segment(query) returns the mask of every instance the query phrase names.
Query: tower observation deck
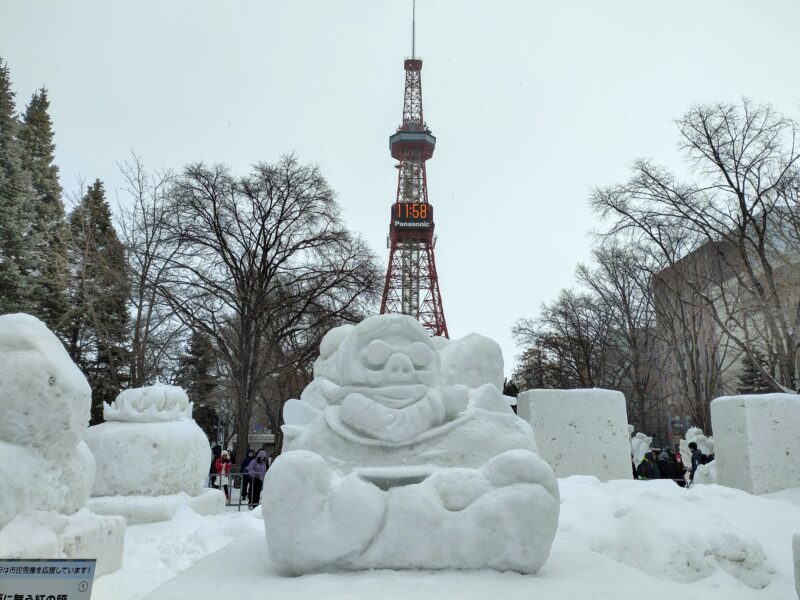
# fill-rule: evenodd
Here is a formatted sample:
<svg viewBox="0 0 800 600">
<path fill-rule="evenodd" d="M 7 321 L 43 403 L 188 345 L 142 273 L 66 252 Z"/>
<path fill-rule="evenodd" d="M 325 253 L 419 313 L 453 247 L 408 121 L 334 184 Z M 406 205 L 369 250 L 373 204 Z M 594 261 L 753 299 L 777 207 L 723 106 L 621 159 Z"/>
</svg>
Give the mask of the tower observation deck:
<svg viewBox="0 0 800 600">
<path fill-rule="evenodd" d="M 428 200 L 426 162 L 432 157 L 436 141 L 424 121 L 422 100 L 421 79 L 422 60 L 414 57 L 404 60 L 405 86 L 402 124 L 389 139 L 390 155 L 398 161 L 398 182 L 395 202 L 391 206 L 388 243 L 390 252 L 380 312 L 405 314 L 415 317 L 434 335 L 449 337 L 444 316 L 434 254 L 435 245 L 433 207 Z"/>
</svg>

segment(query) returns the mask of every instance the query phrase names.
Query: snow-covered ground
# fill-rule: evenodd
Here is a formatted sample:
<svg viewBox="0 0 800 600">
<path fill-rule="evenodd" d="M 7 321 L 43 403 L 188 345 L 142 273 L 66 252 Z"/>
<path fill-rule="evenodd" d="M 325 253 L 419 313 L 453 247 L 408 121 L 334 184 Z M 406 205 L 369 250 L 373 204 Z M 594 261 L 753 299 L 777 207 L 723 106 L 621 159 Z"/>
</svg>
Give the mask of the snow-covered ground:
<svg viewBox="0 0 800 600">
<path fill-rule="evenodd" d="M 98 578 L 93 589 L 93 600 L 134 600 L 151 594 L 152 598 L 202 597 L 217 592 L 236 598 L 272 597 L 276 594 L 294 598 L 342 597 L 355 598 L 533 598 L 563 599 L 667 597 L 712 600 L 790 600 L 795 597 L 791 534 L 800 532 L 800 488 L 760 497 L 716 485 L 697 486 L 685 491 L 668 481 L 612 481 L 604 484 L 592 477 L 575 476 L 559 480 L 562 502 L 560 524 L 550 559 L 536 576 L 488 571 L 372 571 L 285 577 L 268 561 L 261 513 L 246 511 L 203 517 L 184 507 L 170 521 L 127 527 L 123 570 Z"/>
</svg>

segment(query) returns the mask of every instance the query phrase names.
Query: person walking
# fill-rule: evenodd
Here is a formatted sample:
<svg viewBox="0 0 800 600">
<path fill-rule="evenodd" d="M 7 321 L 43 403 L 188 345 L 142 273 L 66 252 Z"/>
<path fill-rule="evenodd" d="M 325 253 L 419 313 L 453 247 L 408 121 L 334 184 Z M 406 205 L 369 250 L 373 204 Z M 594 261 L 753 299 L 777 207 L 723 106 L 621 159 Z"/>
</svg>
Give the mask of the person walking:
<svg viewBox="0 0 800 600">
<path fill-rule="evenodd" d="M 247 468 L 247 472 L 251 475 L 251 494 L 249 506 L 253 509 L 259 503 L 265 475 L 268 468 L 267 461 L 267 452 L 261 448 L 256 455 L 255 459 L 250 462 Z"/>
<path fill-rule="evenodd" d="M 691 458 L 691 463 L 690 482 L 693 482 L 694 477 L 697 469 L 700 464 L 704 464 L 703 455 L 702 451 L 697 446 L 696 442 L 690 442 L 688 445 L 692 453 Z"/>
<path fill-rule="evenodd" d="M 217 475 L 217 462 L 221 455 L 222 450 L 221 446 L 217 444 L 212 447 L 212 454 L 209 471 L 209 487 L 219 489 L 219 485 L 216 483 Z"/>
</svg>

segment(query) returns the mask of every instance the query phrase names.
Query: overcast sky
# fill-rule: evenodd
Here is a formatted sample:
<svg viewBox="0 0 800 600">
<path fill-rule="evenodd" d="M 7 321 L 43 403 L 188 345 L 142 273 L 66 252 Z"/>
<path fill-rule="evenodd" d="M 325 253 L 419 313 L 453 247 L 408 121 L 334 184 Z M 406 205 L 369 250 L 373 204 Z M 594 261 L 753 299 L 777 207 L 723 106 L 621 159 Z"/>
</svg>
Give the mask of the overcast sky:
<svg viewBox="0 0 800 600">
<path fill-rule="evenodd" d="M 588 260 L 592 230 L 598 226 L 587 204 L 590 188 L 624 180 L 634 157 L 652 158 L 680 170 L 674 121 L 696 102 L 737 101 L 744 95 L 798 118 L 798 71 L 800 8 L 799 0 L 609 0 L 495 1 L 417 0 L 417 55 L 423 58 L 424 116 L 438 142 L 428 166 L 429 200 L 435 207 L 438 238 L 436 257 L 448 328 L 455 339 L 475 330 L 502 343 L 509 374 L 518 351 L 509 330 L 517 318 L 536 315 L 539 306 L 573 284 L 575 263 Z M 20 108 L 42 84 L 49 90 L 62 186 L 75 193 L 79 177 L 104 180 L 113 205 L 122 182 L 117 165 L 135 151 L 151 168 L 178 168 L 193 161 L 223 162 L 242 174 L 254 163 L 294 151 L 302 161 L 317 163 L 336 191 L 348 223 L 370 242 L 385 265 L 389 206 L 394 201 L 397 174 L 387 143 L 402 117 L 403 60 L 411 52 L 411 0 L 153 1 L 0 0 L 0 56 L 8 60 Z"/>
</svg>

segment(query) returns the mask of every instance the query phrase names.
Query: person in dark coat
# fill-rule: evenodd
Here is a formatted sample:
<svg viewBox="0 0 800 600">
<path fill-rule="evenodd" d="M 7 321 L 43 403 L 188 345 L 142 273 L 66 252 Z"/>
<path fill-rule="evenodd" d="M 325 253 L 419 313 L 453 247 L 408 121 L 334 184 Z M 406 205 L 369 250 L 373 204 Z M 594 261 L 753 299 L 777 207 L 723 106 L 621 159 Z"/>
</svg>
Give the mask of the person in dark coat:
<svg viewBox="0 0 800 600">
<path fill-rule="evenodd" d="M 219 489 L 219 485 L 216 483 L 217 465 L 217 460 L 221 457 L 222 449 L 220 445 L 216 445 L 212 447 L 212 456 L 210 464 L 209 473 L 209 487 L 215 488 Z"/>
<path fill-rule="evenodd" d="M 264 477 L 268 468 L 267 461 L 267 453 L 264 449 L 258 451 L 254 460 L 248 464 L 247 471 L 252 477 L 251 482 L 252 488 L 249 506 L 252 508 L 258 505 L 263 485 Z"/>
<path fill-rule="evenodd" d="M 240 466 L 240 472 L 242 473 L 241 496 L 242 499 L 247 499 L 248 503 L 251 489 L 252 476 L 247 472 L 247 468 L 252 460 L 254 460 L 255 456 L 254 450 L 248 448 L 246 455 Z"/>
<path fill-rule="evenodd" d="M 690 481 L 694 482 L 693 481 L 696 471 L 699 465 L 702 464 L 702 453 L 695 442 L 690 442 L 689 447 L 692 453 L 691 458 L 691 464 Z"/>
</svg>

